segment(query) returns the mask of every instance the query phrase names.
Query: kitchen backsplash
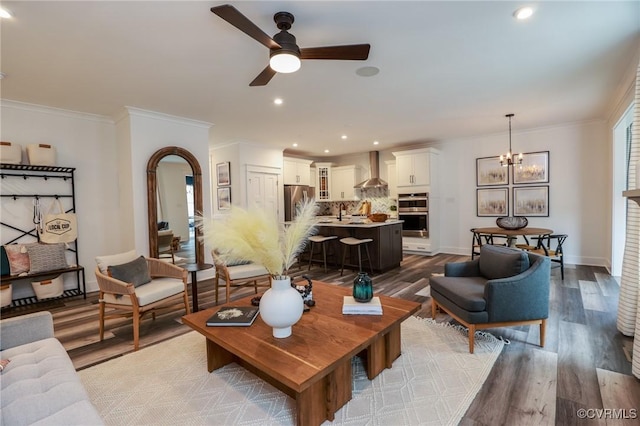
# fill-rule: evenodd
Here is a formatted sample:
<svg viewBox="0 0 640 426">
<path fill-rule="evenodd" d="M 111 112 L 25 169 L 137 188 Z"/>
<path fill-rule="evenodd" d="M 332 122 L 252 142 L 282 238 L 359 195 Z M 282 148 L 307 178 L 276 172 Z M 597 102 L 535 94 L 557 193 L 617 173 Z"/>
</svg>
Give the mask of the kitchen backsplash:
<svg viewBox="0 0 640 426">
<path fill-rule="evenodd" d="M 349 201 L 339 202 L 318 202 L 319 207 L 318 216 L 329 216 L 333 215 L 337 216 L 339 214 L 340 204 L 344 204 L 346 207 L 347 214 L 357 214 L 357 208 L 361 202 L 359 201 Z"/>
<path fill-rule="evenodd" d="M 340 205 L 343 204 L 346 206 L 346 214 L 360 214 L 359 210 L 361 206 L 362 200 L 355 201 L 327 201 L 323 202 L 323 201 L 318 202 L 319 208 L 318 216 L 337 216 L 339 213 Z M 396 206 L 396 201 L 385 197 L 378 198 L 371 198 L 367 199 L 371 204 L 371 213 L 386 213 L 393 217 L 396 212 L 391 212 L 389 206 Z"/>
</svg>

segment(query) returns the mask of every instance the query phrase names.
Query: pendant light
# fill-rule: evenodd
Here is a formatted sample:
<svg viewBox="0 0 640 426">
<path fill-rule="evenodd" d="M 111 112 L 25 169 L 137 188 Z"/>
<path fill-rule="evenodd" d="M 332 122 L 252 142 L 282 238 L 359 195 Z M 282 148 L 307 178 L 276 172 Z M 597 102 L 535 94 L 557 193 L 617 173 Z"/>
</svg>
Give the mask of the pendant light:
<svg viewBox="0 0 640 426">
<path fill-rule="evenodd" d="M 506 155 L 500 155 L 499 159 L 501 166 L 506 167 L 511 166 L 515 164 L 521 164 L 523 160 L 523 155 L 524 154 L 520 153 L 515 157 L 512 152 L 511 141 L 511 119 L 514 115 L 513 113 L 504 115 L 509 119 L 509 149 Z"/>
</svg>

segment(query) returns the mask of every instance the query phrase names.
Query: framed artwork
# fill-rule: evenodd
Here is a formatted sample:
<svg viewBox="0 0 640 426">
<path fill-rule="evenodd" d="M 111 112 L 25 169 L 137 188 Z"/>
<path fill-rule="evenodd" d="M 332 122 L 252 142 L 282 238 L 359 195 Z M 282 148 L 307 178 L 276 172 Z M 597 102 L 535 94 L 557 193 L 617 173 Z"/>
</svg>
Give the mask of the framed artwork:
<svg viewBox="0 0 640 426">
<path fill-rule="evenodd" d="M 544 151 L 540 152 L 524 153 L 523 160 L 521 164 L 513 166 L 513 185 L 525 184 L 548 183 L 549 181 L 549 151 Z"/>
<path fill-rule="evenodd" d="M 216 167 L 217 175 L 217 186 L 225 186 L 230 185 L 230 162 L 223 162 L 221 163 L 217 163 Z"/>
<path fill-rule="evenodd" d="M 218 209 L 221 210 L 229 210 L 231 207 L 231 187 L 223 187 L 217 189 Z"/>
<path fill-rule="evenodd" d="M 489 189 L 477 189 L 477 216 L 481 217 L 486 216 L 492 217 L 508 216 L 509 209 L 508 206 L 508 188 L 493 188 Z"/>
<path fill-rule="evenodd" d="M 485 157 L 476 159 L 476 168 L 477 186 L 486 186 L 509 185 L 509 178 L 508 167 L 504 167 L 500 164 L 498 155 L 494 157 Z"/>
<path fill-rule="evenodd" d="M 549 186 L 532 186 L 530 187 L 514 187 L 513 190 L 513 211 L 514 216 L 520 216 L 549 217 Z"/>
</svg>

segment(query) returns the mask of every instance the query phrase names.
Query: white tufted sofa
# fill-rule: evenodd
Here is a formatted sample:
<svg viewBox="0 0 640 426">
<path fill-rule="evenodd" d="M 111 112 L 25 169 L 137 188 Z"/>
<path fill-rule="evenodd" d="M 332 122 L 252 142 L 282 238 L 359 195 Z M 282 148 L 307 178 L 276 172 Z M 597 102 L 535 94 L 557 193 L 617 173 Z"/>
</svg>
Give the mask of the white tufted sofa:
<svg viewBox="0 0 640 426">
<path fill-rule="evenodd" d="M 12 360 L 1 373 L 0 425 L 102 425 L 103 421 L 90 401 L 70 359 L 63 346 L 54 336 L 52 315 L 48 311 L 0 320 L 0 359 Z"/>
</svg>

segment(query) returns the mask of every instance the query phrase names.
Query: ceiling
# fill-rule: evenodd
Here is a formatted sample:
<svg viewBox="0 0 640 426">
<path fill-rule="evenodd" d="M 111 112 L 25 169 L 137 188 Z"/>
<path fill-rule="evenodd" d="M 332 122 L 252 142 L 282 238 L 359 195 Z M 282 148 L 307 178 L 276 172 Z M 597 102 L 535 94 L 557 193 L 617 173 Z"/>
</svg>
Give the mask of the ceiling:
<svg viewBox="0 0 640 426">
<path fill-rule="evenodd" d="M 274 145 L 291 152 L 317 157 L 332 156 L 507 131 L 506 113 L 515 113 L 513 125 L 517 130 L 582 120 L 607 119 L 624 78 L 637 59 L 640 42 L 640 1 L 532 2 L 536 13 L 527 22 L 516 21 L 511 14 L 525 3 L 504 1 L 441 2 L 435 1 L 319 1 L 244 1 L 231 3 L 270 36 L 277 32 L 272 15 L 284 9 L 296 17 L 292 30 L 300 47 L 366 43 L 372 44 L 368 61 L 303 61 L 302 68 L 294 74 L 278 74 L 263 88 L 248 85 L 268 63 L 268 49 L 211 13 L 209 9 L 225 2 L 207 1 L 68 1 L 2 1 L 15 17 L 1 22 L 1 91 L 1 98 L 89 113 L 114 116 L 124 105 L 213 123 L 211 145 L 240 141 Z M 359 77 L 355 71 L 364 66 L 379 67 L 380 73 L 370 77 Z M 277 96 L 285 101 L 279 107 L 272 103 Z"/>
</svg>

